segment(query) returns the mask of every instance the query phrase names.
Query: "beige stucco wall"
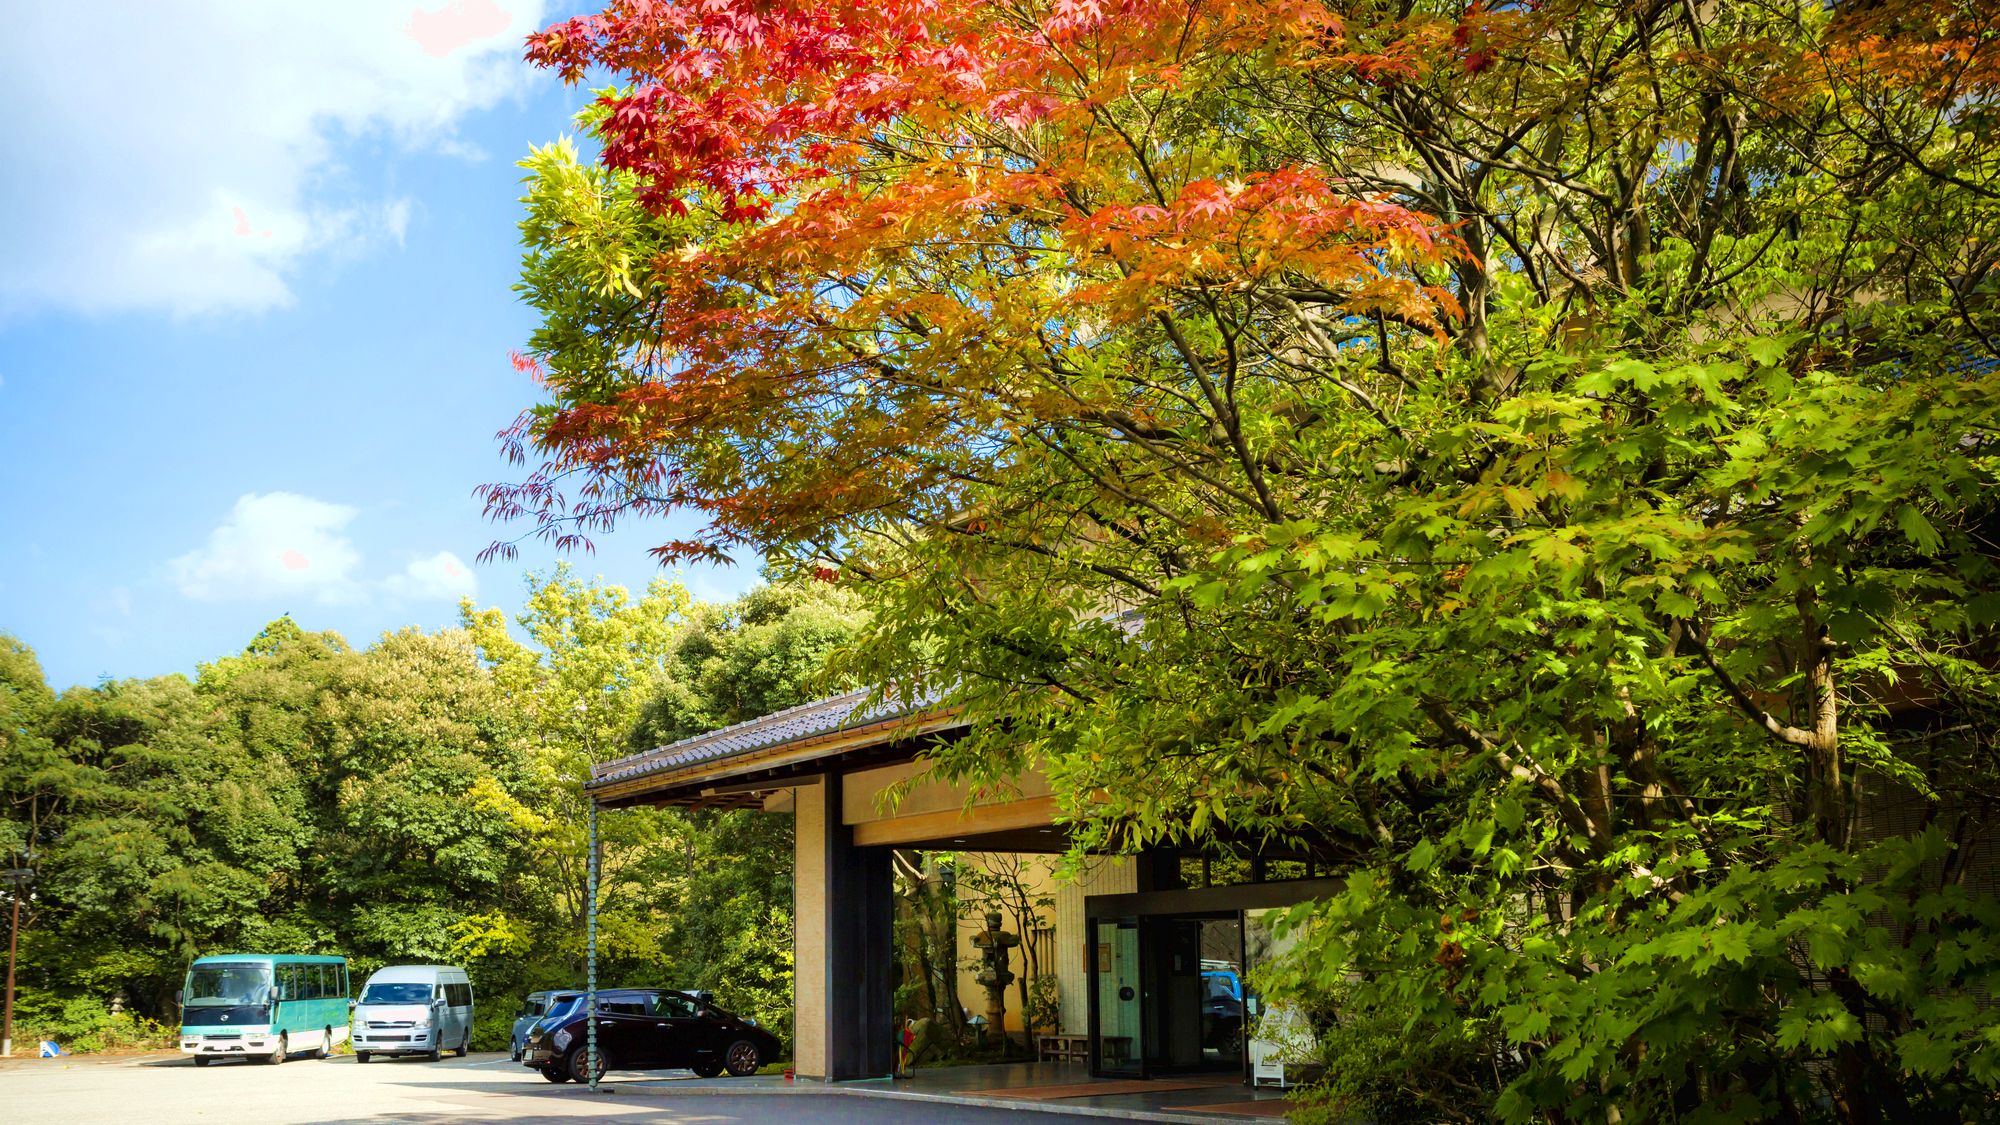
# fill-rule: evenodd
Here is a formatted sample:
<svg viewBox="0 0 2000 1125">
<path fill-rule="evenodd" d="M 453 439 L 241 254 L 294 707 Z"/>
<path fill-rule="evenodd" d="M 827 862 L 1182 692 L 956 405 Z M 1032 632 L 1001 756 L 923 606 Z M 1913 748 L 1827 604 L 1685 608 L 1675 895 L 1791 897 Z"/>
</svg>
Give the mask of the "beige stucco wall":
<svg viewBox="0 0 2000 1125">
<path fill-rule="evenodd" d="M 985 929 L 984 902 L 967 894 L 965 878 L 961 874 L 960 895 L 971 910 L 970 916 L 960 920 L 958 931 L 959 969 L 958 991 L 961 1002 L 973 1015 L 985 1015 L 987 1002 L 985 989 L 976 982 L 978 949 L 972 944 L 972 936 Z M 1004 853 L 966 853 L 962 866 L 993 872 L 1017 871 L 1030 900 L 1054 894 L 1055 868 L 1061 857 Z M 1006 989 L 1006 1029 L 1018 1032 L 1023 1026 L 1018 983 Z M 1009 965 L 1018 978 L 1025 973 L 1027 963 L 1024 949 L 1018 946 L 1010 950 Z M 1002 906 L 1002 929 L 1014 933 L 1018 928 L 1013 913 Z M 1046 925 L 1053 920 L 1053 906 L 1041 909 Z M 1031 934 L 1018 933 L 1025 945 Z M 1055 965 L 1044 966 L 1044 971 L 1055 972 Z"/>
<path fill-rule="evenodd" d="M 896 817 L 965 809 L 970 791 L 965 785 L 928 777 L 933 763 L 919 761 L 854 772 L 844 778 L 843 822 L 852 825 Z M 980 794 L 974 805 L 986 805 L 1050 795 L 1052 791 L 1046 777 L 1037 770 L 1022 773 L 1009 791 Z M 917 778 L 900 799 L 891 806 L 886 795 L 893 786 Z"/>
<path fill-rule="evenodd" d="M 1062 1031 L 1071 1034 L 1087 1033 L 1088 1008 L 1084 898 L 1088 895 L 1132 893 L 1137 890 L 1136 863 L 1131 857 L 1091 857 L 1078 880 L 1061 882 L 1056 889 L 1056 937 Z"/>
<path fill-rule="evenodd" d="M 765 809 L 796 816 L 795 995 L 797 1073 L 804 1076 L 824 1075 L 829 1065 L 825 1043 L 804 1029 L 825 1027 L 829 982 L 826 978 L 826 927 L 824 831 L 829 809 L 824 785 L 814 784 L 781 791 L 766 798 Z M 992 856 L 969 852 L 964 862 L 990 869 L 1019 861 L 1027 883 L 1054 901 L 1042 911 L 1054 930 L 1054 966 L 1059 991 L 1060 1031 L 1076 1035 L 1086 1032 L 1088 1007 L 1084 899 L 1087 895 L 1126 893 L 1136 890 L 1136 865 L 1130 857 L 1094 857 L 1071 869 L 1057 856 Z M 907 763 L 847 775 L 838 813 L 848 825 L 965 808 L 967 789 L 925 777 L 926 763 Z M 959 991 L 961 1002 L 974 1014 L 984 1013 L 985 992 L 975 981 L 971 936 L 985 927 L 982 914 L 976 912 L 959 925 Z M 985 795 L 976 805 L 1049 795 L 1047 777 L 1031 772 L 1022 776 L 1017 791 Z M 1007 988 L 1007 1029 L 1018 1032 L 1022 1026 L 1018 987 Z M 878 797 L 884 789 L 914 777 L 918 779 L 898 804 L 888 808 Z M 1017 975 L 1025 964 L 1018 947 L 1009 958 Z M 1013 931 L 1015 923 L 1008 915 L 1002 927 Z"/>
<path fill-rule="evenodd" d="M 1042 912 L 1054 929 L 1054 964 L 1043 969 L 1056 973 L 1061 1032 L 1084 1035 L 1088 1016 L 1088 974 L 1084 956 L 1086 943 L 1084 901 L 1086 895 L 1129 893 L 1136 890 L 1136 865 L 1130 857 L 1091 857 L 1069 878 L 1061 857 L 972 854 L 965 855 L 965 862 L 989 870 L 1011 866 L 1017 858 L 1021 863 L 1023 882 L 1054 899 Z M 960 1000 L 974 1015 L 985 1012 L 985 991 L 973 980 L 978 966 L 966 963 L 977 954 L 970 937 L 984 927 L 984 917 L 977 912 L 959 923 L 960 972 L 959 987 Z M 1007 1029 L 1018 1032 L 1022 1027 L 1018 987 L 1010 986 L 1007 993 Z M 1010 956 L 1010 963 L 1018 975 L 1025 963 L 1018 949 Z M 1010 916 L 1003 918 L 1003 929 L 1014 930 L 1015 922 Z"/>
<path fill-rule="evenodd" d="M 826 806 L 825 785 L 809 785 L 794 791 L 795 839 L 795 901 L 794 905 L 795 961 L 795 1068 L 798 1075 L 816 1077 L 827 1075 L 829 1059 L 827 1045 L 819 1031 L 827 1026 L 826 931 L 826 905 L 824 897 L 827 858 L 824 850 Z"/>
</svg>

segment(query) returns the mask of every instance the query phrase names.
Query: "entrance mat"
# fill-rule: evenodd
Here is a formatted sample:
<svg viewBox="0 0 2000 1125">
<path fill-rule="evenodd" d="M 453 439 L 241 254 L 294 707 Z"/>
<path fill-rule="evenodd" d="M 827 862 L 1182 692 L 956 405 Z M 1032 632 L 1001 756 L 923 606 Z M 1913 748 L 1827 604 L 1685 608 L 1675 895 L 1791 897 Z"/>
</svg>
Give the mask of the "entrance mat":
<svg viewBox="0 0 2000 1125">
<path fill-rule="evenodd" d="M 1216 1103 L 1180 1106 L 1161 1106 L 1162 1111 L 1196 1113 L 1217 1113 L 1265 1118 L 1283 1118 L 1291 1106 L 1286 1098 L 1269 1099 L 1232 1103 Z"/>
<path fill-rule="evenodd" d="M 961 1091 L 969 1095 L 1027 1100 L 1049 1100 L 1082 1097 L 1171 1092 L 1215 1088 L 1219 1086 L 1239 1084 L 1234 1078 L 1221 1081 L 1121 1080 L 1103 1080 L 1072 1084 Z"/>
</svg>

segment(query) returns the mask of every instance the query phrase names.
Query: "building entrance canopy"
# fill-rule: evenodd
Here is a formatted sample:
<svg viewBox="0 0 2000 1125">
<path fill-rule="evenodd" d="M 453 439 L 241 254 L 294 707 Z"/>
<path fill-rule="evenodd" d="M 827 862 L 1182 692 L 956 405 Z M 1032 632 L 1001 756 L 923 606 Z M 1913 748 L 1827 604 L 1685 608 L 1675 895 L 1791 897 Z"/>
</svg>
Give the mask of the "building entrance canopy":
<svg viewBox="0 0 2000 1125">
<path fill-rule="evenodd" d="M 893 851 L 904 848 L 966 852 L 1057 853 L 1071 846 L 1046 778 L 1027 771 L 1002 793 L 979 796 L 929 775 L 924 751 L 966 732 L 961 712 L 933 700 L 888 706 L 857 690 L 594 767 L 589 786 L 594 809 L 647 805 L 756 809 L 795 817 L 795 1043 L 796 1072 L 807 1078 L 844 1079 L 888 1076 L 895 1065 Z M 1246 989 L 1245 911 L 1294 902 L 1338 888 L 1330 879 L 1194 888 L 1183 886 L 1187 871 L 1208 872 L 1205 860 L 1164 852 L 1112 860 L 1101 889 L 1128 892 L 1094 895 L 1065 890 L 1055 893 L 1056 972 L 1067 1034 L 1084 1033 L 1095 1073 L 1141 1077 L 1205 1070 L 1245 1072 L 1244 1026 L 1256 999 Z"/>
</svg>

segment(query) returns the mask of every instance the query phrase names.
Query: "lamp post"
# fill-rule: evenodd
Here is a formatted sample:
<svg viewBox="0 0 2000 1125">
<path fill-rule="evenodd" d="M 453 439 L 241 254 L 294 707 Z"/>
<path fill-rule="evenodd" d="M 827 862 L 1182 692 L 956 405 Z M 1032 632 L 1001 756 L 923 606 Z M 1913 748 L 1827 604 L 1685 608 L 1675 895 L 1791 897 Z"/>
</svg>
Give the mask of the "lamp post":
<svg viewBox="0 0 2000 1125">
<path fill-rule="evenodd" d="M 12 916 L 9 934 L 9 948 L 4 1005 L 4 1014 L 0 1014 L 0 1057 L 11 1057 L 11 1028 L 14 1008 L 18 935 L 20 924 L 21 899 L 33 877 L 32 868 L 13 868 L 0 873 L 0 880 L 11 885 Z"/>
</svg>

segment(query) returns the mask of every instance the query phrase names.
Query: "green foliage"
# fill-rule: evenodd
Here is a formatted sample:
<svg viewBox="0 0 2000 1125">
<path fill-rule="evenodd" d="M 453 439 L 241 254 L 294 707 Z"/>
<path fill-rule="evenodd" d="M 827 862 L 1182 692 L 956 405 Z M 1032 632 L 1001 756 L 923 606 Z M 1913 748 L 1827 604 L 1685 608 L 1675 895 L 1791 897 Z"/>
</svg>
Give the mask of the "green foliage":
<svg viewBox="0 0 2000 1125">
<path fill-rule="evenodd" d="M 561 572 L 531 582 L 521 644 L 496 612 L 467 609 L 465 630 L 391 632 L 364 651 L 281 618 L 238 653 L 202 666 L 194 680 L 173 676 L 50 692 L 29 649 L 0 635 L 0 847 L 33 848 L 34 894 L 22 903 L 23 1025 L 78 1051 L 153 1044 L 177 1017 L 172 997 L 192 956 L 236 950 L 344 953 L 357 980 L 383 964 L 418 961 L 466 964 L 481 1000 L 475 1047 L 503 1049 L 520 994 L 582 983 L 584 882 L 583 785 L 589 763 L 626 752 L 646 710 L 671 693 L 705 721 L 769 700 L 802 699 L 856 619 L 852 607 L 826 592 L 763 588 L 728 606 L 692 606 L 680 587 L 659 582 L 641 598 Z M 603 817 L 606 865 L 602 902 L 604 981 L 713 989 L 721 1004 L 788 1031 L 791 977 L 791 836 L 787 818 L 632 809 Z M 117 994 L 130 1008 L 114 1019 L 106 1005 Z"/>
<path fill-rule="evenodd" d="M 17 1000 L 13 1039 L 30 1044 L 45 1040 L 54 1041 L 71 1053 L 156 1049 L 175 1046 L 178 1036 L 179 1026 L 123 1011 L 114 1013 L 101 1001 L 91 997 L 74 997 L 66 1000 L 25 992 Z"/>
<path fill-rule="evenodd" d="M 860 598 L 852 591 L 825 582 L 807 581 L 758 587 L 730 606 L 700 606 L 676 640 L 671 672 L 633 727 L 632 744 L 635 749 L 668 743 L 696 733 L 752 719 L 820 697 L 851 685 L 851 680 L 836 679 L 829 673 L 837 651 L 867 620 Z"/>
<path fill-rule="evenodd" d="M 837 571 L 874 609 L 858 659 L 891 694 L 949 694 L 976 732 L 934 752 L 944 772 L 987 785 L 1043 768 L 1086 849 L 1277 843 L 1347 877 L 1346 893 L 1298 911 L 1300 941 L 1264 982 L 1273 1001 L 1320 1012 L 1340 1112 L 1465 1121 L 1989 1120 L 1996 1099 L 1994 834 L 2000 779 L 2000 254 L 2000 49 L 1989 4 L 1610 4 L 1547 2 L 1138 6 L 1055 37 L 1078 76 L 1016 92 L 1044 107 L 1005 131 L 913 78 L 904 112 L 829 118 L 839 171 L 729 228 L 767 259 L 691 250 L 650 279 L 653 321 L 543 302 L 551 326 L 655 324 L 588 380 L 566 376 L 526 442 L 548 461 L 523 503 L 579 472 L 596 488 L 580 519 L 646 512 L 654 476 L 767 558 Z M 1334 266 L 1285 237 L 1377 204 L 1453 241 L 1440 258 L 1372 248 Z M 1224 213 L 1281 177 L 1318 178 L 1327 201 L 1218 234 L 1174 211 L 1196 193 Z M 947 7 L 912 15 L 910 27 L 1028 50 L 1027 19 Z M 885 209 L 853 223 L 838 205 L 896 198 L 915 166 L 926 194 L 963 175 L 947 227 Z M 609 352 L 544 332 L 534 349 L 548 370 L 575 374 Z M 811 83 L 760 83 L 766 56 L 718 49 L 716 65 L 817 108 Z M 1139 185 L 1172 226 L 1157 232 L 1095 210 Z M 632 26 L 613 20 L 544 48 L 573 62 Z M 639 105 L 607 136 L 670 138 Z M 644 75 L 656 42 L 601 56 Z M 1060 193 L 1042 215 L 999 183 Z M 1101 309 L 1038 302 L 1038 294 L 1102 294 Z M 527 230 L 541 262 L 561 240 Z"/>
</svg>

